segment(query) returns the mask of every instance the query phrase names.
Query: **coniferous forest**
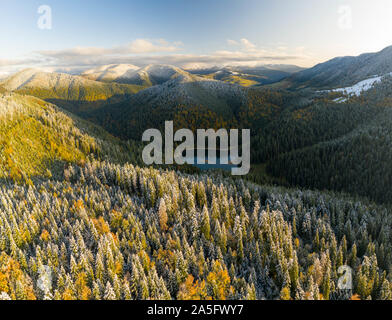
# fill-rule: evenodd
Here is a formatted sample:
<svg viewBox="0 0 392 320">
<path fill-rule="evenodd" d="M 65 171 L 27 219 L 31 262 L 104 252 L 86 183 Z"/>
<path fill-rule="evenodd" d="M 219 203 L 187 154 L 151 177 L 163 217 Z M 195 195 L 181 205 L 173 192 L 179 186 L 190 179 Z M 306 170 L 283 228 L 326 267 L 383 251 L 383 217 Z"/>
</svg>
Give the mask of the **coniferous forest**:
<svg viewBox="0 0 392 320">
<path fill-rule="evenodd" d="M 136 167 L 130 164 L 122 166 L 104 162 L 92 161 L 80 166 L 69 166 L 64 169 L 64 181 L 49 181 L 30 186 L 5 185 L 1 190 L 1 291 L 13 299 L 275 299 L 330 299 L 336 293 L 339 267 L 346 263 L 355 270 L 353 293 L 364 299 L 392 299 L 390 278 L 391 254 L 390 238 L 391 218 L 386 208 L 334 194 L 259 186 L 239 180 L 205 175 L 193 176 L 176 172 Z M 55 271 L 53 286 L 41 291 L 35 284 L 44 265 Z"/>
</svg>

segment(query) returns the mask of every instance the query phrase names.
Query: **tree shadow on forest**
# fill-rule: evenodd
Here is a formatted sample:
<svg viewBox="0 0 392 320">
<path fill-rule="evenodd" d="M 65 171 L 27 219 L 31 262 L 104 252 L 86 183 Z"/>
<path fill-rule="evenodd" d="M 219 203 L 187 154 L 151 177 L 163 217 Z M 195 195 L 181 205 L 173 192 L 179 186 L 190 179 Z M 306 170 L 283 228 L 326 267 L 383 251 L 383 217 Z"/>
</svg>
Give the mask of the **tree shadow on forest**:
<svg viewBox="0 0 392 320">
<path fill-rule="evenodd" d="M 127 100 L 132 96 L 128 94 L 122 95 L 118 94 L 120 95 L 115 95 L 107 99 L 98 100 L 94 101 L 69 100 L 63 99 L 46 99 L 44 100 L 77 115 L 83 117 L 90 112 L 94 112 L 103 108 L 108 105 L 122 102 Z"/>
</svg>

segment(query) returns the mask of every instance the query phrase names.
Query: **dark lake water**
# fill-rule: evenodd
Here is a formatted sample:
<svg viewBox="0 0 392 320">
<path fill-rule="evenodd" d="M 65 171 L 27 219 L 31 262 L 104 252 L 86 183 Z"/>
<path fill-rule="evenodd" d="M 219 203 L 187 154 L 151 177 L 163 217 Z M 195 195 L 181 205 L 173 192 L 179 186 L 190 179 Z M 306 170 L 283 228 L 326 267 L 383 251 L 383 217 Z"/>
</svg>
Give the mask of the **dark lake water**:
<svg viewBox="0 0 392 320">
<path fill-rule="evenodd" d="M 206 159 L 205 164 L 198 164 L 198 159 L 200 159 L 196 156 L 192 159 L 194 160 L 194 164 L 192 166 L 199 168 L 201 170 L 219 169 L 227 171 L 231 171 L 232 168 L 236 168 L 237 166 L 238 165 L 230 164 L 230 158 L 229 160 L 229 164 L 223 164 L 222 165 L 221 160 L 218 156 L 216 159 L 216 164 L 208 164 L 208 158 L 206 155 Z"/>
</svg>

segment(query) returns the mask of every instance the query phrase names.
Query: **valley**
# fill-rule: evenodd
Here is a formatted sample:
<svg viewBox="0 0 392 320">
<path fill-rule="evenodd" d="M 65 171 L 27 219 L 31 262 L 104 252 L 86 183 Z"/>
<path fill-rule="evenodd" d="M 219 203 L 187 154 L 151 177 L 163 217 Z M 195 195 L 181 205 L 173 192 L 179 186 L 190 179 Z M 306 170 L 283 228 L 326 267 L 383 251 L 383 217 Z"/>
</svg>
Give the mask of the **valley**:
<svg viewBox="0 0 392 320">
<path fill-rule="evenodd" d="M 114 64 L 99 66 L 76 75 L 27 69 L 2 80 L 0 86 L 0 294 L 11 299 L 101 300 L 146 299 L 215 299 L 273 299 L 328 300 L 338 296 L 339 266 L 346 265 L 355 270 L 353 289 L 349 297 L 365 299 L 392 299 L 391 193 L 392 171 L 392 88 L 390 47 L 378 53 L 335 59 L 306 70 L 295 66 L 227 67 L 185 70 L 175 66 L 162 64 L 142 66 Z M 229 171 L 174 165 L 146 165 L 142 160 L 142 134 L 147 129 L 156 128 L 164 132 L 165 121 L 173 121 L 174 129 L 189 128 L 194 134 L 199 128 L 251 129 L 251 172 L 245 177 L 232 177 Z M 44 290 L 36 286 L 44 265 L 53 271 L 53 285 Z"/>
</svg>

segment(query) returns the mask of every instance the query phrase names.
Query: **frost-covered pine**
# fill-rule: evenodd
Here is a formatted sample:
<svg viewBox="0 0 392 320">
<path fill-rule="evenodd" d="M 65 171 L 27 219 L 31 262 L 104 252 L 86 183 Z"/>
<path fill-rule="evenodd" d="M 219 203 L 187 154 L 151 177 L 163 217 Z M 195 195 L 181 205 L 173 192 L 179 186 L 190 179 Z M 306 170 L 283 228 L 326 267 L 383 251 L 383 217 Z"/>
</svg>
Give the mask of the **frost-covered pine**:
<svg viewBox="0 0 392 320">
<path fill-rule="evenodd" d="M 105 300 L 116 300 L 116 295 L 114 291 L 112 286 L 111 286 L 110 282 L 107 282 L 103 298 Z"/>
</svg>

